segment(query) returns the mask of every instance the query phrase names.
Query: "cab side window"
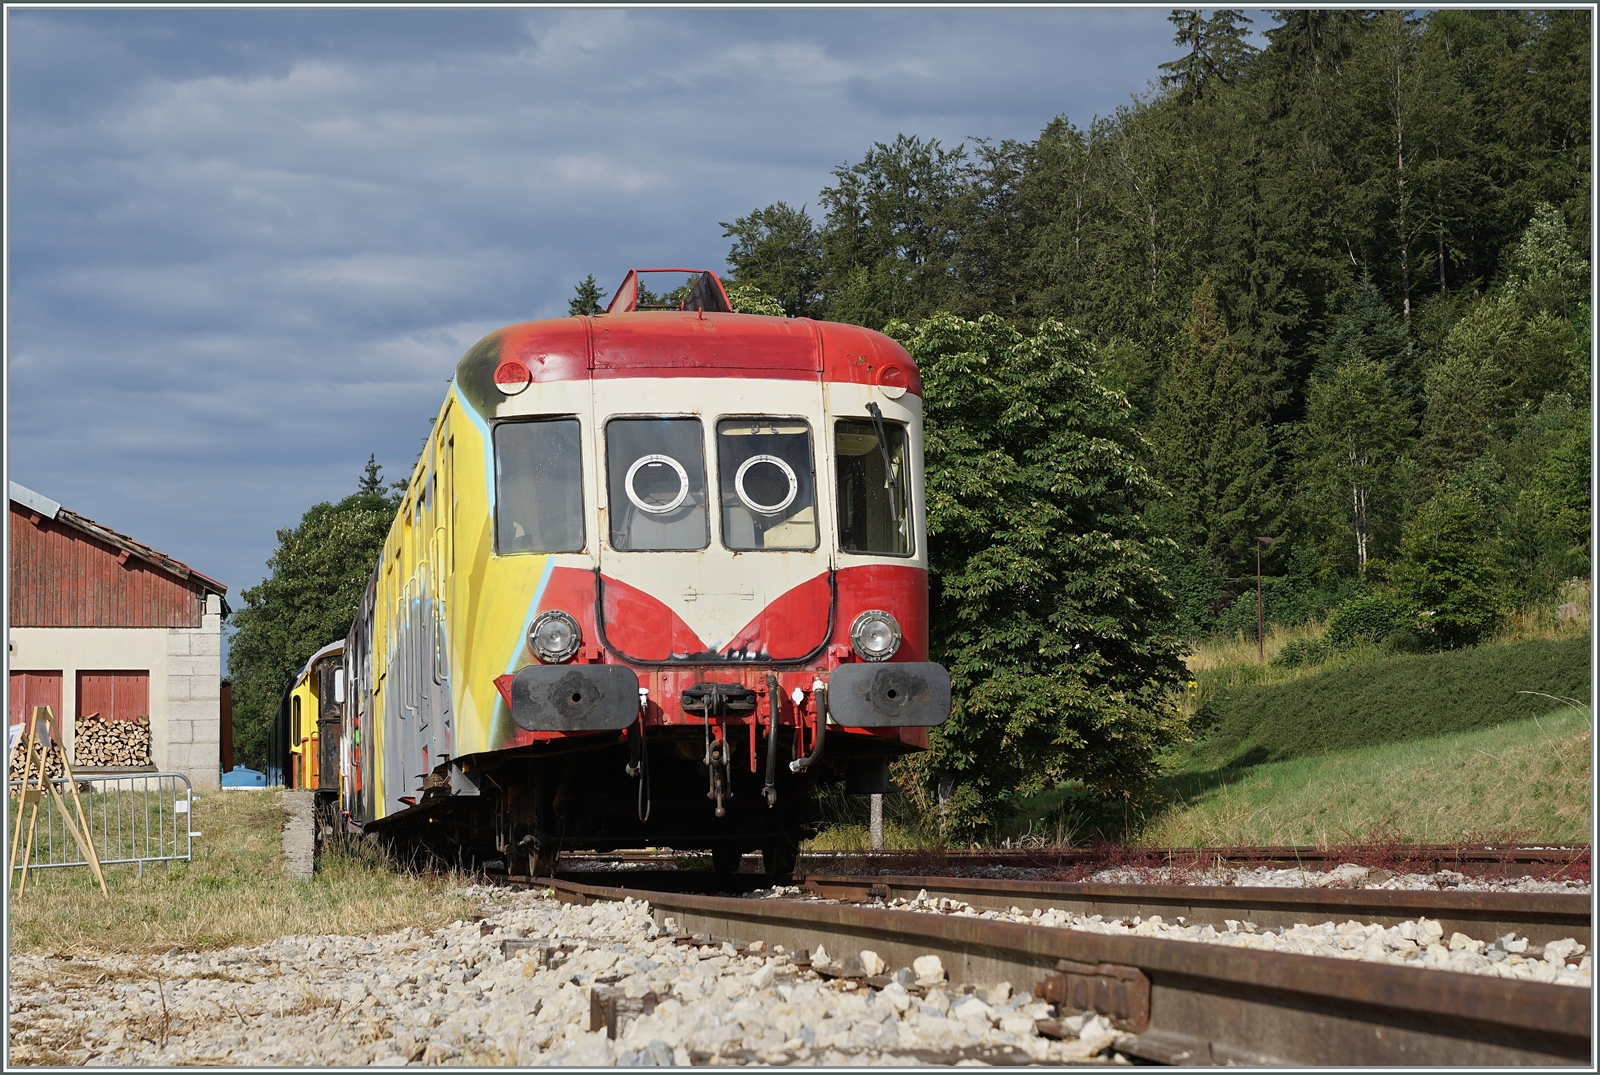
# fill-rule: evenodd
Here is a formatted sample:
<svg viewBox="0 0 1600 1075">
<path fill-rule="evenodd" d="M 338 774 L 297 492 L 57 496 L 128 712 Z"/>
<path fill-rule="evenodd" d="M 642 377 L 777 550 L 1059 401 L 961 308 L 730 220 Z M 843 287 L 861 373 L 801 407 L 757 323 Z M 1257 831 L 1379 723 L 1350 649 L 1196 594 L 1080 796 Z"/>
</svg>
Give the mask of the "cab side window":
<svg viewBox="0 0 1600 1075">
<path fill-rule="evenodd" d="M 901 424 L 882 422 L 883 438 L 879 438 L 879 425 L 871 420 L 844 419 L 835 424 L 835 455 L 840 549 L 846 552 L 904 556 L 912 554 L 912 526 L 909 508 L 906 429 Z"/>
<path fill-rule="evenodd" d="M 585 542 L 580 423 L 574 416 L 539 420 L 502 422 L 494 430 L 496 485 L 496 543 L 499 554 L 582 552 Z"/>
</svg>

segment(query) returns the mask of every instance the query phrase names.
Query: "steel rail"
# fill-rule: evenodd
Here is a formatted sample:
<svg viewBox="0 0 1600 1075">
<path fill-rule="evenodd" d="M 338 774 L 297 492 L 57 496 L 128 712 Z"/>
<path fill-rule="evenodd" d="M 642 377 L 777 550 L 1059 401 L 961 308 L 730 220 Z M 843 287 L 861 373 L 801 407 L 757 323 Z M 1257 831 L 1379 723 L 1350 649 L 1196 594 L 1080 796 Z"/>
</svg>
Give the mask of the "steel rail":
<svg viewBox="0 0 1600 1075">
<path fill-rule="evenodd" d="M 1588 845 L 1526 847 L 1514 846 L 1402 845 L 1375 847 L 1260 846 L 1198 847 L 1197 848 L 1097 846 L 1064 848 L 970 848 L 868 851 L 803 850 L 801 859 L 832 860 L 881 860 L 918 859 L 959 861 L 1019 858 L 1053 862 L 1080 859 L 1100 860 L 1110 857 L 1157 859 L 1178 863 L 1221 861 L 1227 864 L 1258 861 L 1317 862 L 1347 860 L 1351 855 L 1381 852 L 1399 860 L 1459 861 L 1463 862 L 1568 863 L 1589 855 Z M 664 849 L 604 852 L 563 852 L 563 856 L 583 860 L 647 861 L 710 854 L 702 851 Z"/>
<path fill-rule="evenodd" d="M 1102 1010 L 1125 1034 L 1116 1041 L 1119 1053 L 1158 1062 L 1350 1065 L 1588 1065 L 1591 1061 L 1590 990 L 1449 972 L 1151 938 L 1115 936 L 959 916 L 916 913 L 830 902 L 738 898 L 649 891 L 554 880 L 540 881 L 566 903 L 631 898 L 647 904 L 658 924 L 671 917 L 679 931 L 718 940 L 760 940 L 796 951 L 826 944 L 841 956 L 868 947 L 892 966 L 909 966 L 919 955 L 939 955 L 954 985 L 1011 982 L 1014 987 L 1053 997 L 1069 1008 Z"/>
<path fill-rule="evenodd" d="M 1162 885 L 1074 883 L 1022 880 L 911 876 L 809 875 L 796 879 L 806 892 L 819 897 L 865 903 L 875 899 L 914 898 L 924 891 L 930 899 L 952 898 L 982 910 L 1054 908 L 1079 914 L 1124 919 L 1159 915 L 1169 923 L 1181 916 L 1187 924 L 1210 924 L 1221 928 L 1228 919 L 1252 922 L 1267 929 L 1334 919 L 1338 923 L 1352 919 L 1389 926 L 1424 917 L 1441 922 L 1446 939 L 1455 931 L 1477 939 L 1492 940 L 1512 931 L 1538 945 L 1569 937 L 1590 945 L 1592 900 L 1588 894 Z"/>
<path fill-rule="evenodd" d="M 1320 869 L 1352 861 L 1368 866 L 1381 862 L 1394 867 L 1462 870 L 1475 874 L 1502 874 L 1531 870 L 1542 876 L 1554 870 L 1557 877 L 1573 872 L 1587 877 L 1591 854 L 1589 846 L 1543 847 L 1424 845 L 1401 845 L 1392 847 L 1346 848 L 1286 847 L 1150 848 L 1109 847 L 985 849 L 939 849 L 896 851 L 802 851 L 798 860 L 802 867 L 874 873 L 892 869 L 904 874 L 927 868 L 999 866 L 1042 869 L 1160 868 L 1199 869 L 1222 867 L 1280 866 Z M 562 858 L 569 862 L 662 862 L 705 856 L 703 851 L 564 852 Z"/>
</svg>

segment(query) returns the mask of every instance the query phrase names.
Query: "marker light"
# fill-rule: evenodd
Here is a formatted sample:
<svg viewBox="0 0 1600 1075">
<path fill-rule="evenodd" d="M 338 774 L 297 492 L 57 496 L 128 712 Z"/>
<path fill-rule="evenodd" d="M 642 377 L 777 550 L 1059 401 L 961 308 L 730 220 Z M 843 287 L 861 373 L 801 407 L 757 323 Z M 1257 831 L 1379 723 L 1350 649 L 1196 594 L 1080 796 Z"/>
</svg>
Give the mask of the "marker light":
<svg viewBox="0 0 1600 1075">
<path fill-rule="evenodd" d="M 513 359 L 501 363 L 495 371 L 494 380 L 496 387 L 502 394 L 509 396 L 518 394 L 527 388 L 532 379 L 531 372 L 525 364 Z"/>
</svg>

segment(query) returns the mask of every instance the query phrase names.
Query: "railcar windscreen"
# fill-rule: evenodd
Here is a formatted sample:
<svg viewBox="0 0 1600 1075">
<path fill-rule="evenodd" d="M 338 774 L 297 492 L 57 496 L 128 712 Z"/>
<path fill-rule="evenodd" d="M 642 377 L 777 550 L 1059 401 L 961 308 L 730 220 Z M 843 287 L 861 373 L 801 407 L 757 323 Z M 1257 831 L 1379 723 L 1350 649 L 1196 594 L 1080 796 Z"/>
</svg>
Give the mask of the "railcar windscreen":
<svg viewBox="0 0 1600 1075">
<path fill-rule="evenodd" d="M 500 554 L 529 552 L 534 553 L 582 552 L 585 544 L 583 509 L 580 423 L 574 418 L 499 423 L 494 433 L 497 489 L 497 550 Z"/>
<path fill-rule="evenodd" d="M 814 474 L 810 427 L 801 419 L 753 417 L 720 420 L 717 441 L 723 543 L 732 550 L 811 550 L 818 545 Z"/>
<path fill-rule="evenodd" d="M 679 551 L 704 549 L 708 543 L 708 504 L 702 425 L 697 418 L 618 418 L 607 423 L 610 544 L 620 551 Z"/>
<path fill-rule="evenodd" d="M 882 423 L 887 445 L 881 443 L 873 420 L 839 420 L 835 427 L 835 446 L 840 548 L 847 552 L 890 555 L 911 555 L 912 549 L 906 458 L 906 429 L 899 424 Z"/>
</svg>

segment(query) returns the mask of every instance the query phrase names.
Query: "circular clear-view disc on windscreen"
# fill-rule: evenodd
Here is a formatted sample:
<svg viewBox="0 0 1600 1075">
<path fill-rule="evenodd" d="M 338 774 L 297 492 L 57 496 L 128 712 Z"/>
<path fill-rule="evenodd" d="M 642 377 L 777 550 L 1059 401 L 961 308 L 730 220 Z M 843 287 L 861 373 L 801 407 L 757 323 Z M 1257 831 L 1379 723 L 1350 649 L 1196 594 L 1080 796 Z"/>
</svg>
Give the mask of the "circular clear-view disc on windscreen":
<svg viewBox="0 0 1600 1075">
<path fill-rule="evenodd" d="M 631 503 L 641 511 L 656 515 L 670 513 L 682 505 L 689 493 L 689 478 L 684 466 L 672 457 L 661 454 L 648 454 L 637 459 L 628 469 L 624 482 L 625 492 Z M 670 494 L 670 478 L 663 471 L 669 467 L 678 485 L 674 496 Z M 645 489 L 642 493 L 636 486 L 636 480 L 644 470 Z"/>
<path fill-rule="evenodd" d="M 780 513 L 792 504 L 798 493 L 799 485 L 797 477 L 791 466 L 777 455 L 759 454 L 746 459 L 740 466 L 735 475 L 735 490 L 742 503 L 752 511 L 764 515 L 774 515 Z M 777 468 L 787 481 L 787 494 L 776 503 L 766 504 L 757 501 L 747 491 L 745 483 L 748 472 L 758 464 L 766 464 Z"/>
</svg>

